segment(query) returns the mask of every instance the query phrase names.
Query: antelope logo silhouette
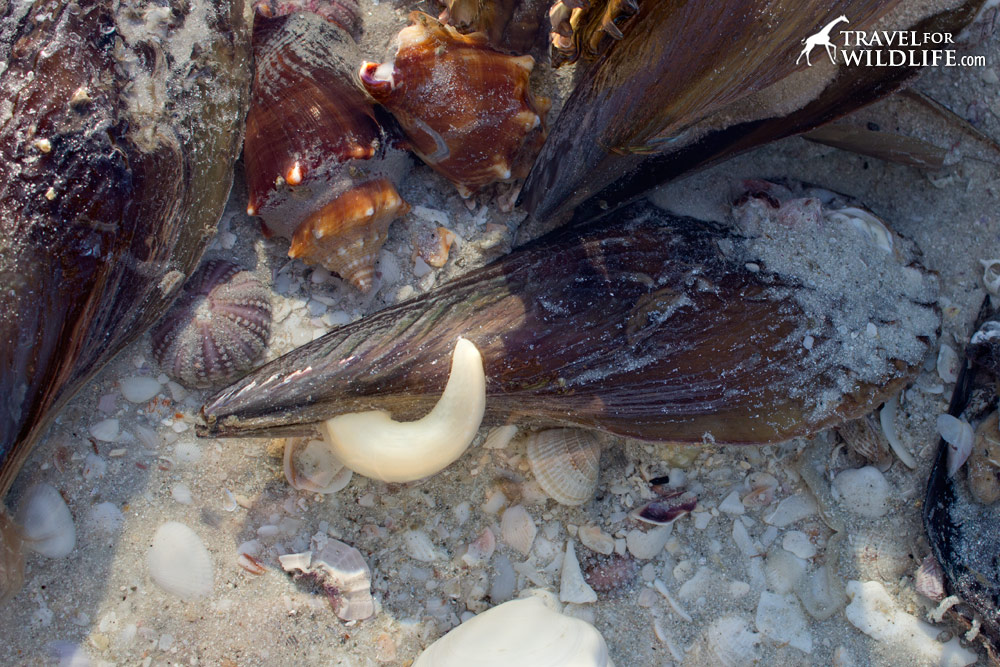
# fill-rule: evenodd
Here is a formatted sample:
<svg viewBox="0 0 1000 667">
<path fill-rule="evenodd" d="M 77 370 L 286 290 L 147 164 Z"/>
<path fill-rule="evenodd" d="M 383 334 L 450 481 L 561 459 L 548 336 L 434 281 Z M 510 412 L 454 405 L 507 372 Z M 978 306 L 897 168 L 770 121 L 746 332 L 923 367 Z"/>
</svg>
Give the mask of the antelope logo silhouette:
<svg viewBox="0 0 1000 667">
<path fill-rule="evenodd" d="M 802 40 L 804 47 L 796 61 L 796 66 L 804 56 L 808 65 L 811 66 L 810 57 L 810 52 L 817 46 L 823 46 L 825 49 L 832 63 L 836 65 L 836 46 L 830 41 L 830 33 L 836 24 L 843 22 L 850 23 L 845 15 L 841 15 L 827 24 L 818 32 Z"/>
</svg>

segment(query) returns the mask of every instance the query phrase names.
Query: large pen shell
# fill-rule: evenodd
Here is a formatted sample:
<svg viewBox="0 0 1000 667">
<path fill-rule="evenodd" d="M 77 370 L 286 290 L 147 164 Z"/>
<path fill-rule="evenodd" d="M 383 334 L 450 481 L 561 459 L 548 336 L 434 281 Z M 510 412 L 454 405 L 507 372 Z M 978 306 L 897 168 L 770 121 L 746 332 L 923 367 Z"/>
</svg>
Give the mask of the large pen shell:
<svg viewBox="0 0 1000 667">
<path fill-rule="evenodd" d="M 937 283 L 919 269 L 911 244 L 895 243 L 900 262 L 846 221 L 833 217 L 804 220 L 819 210 L 815 200 L 798 200 L 774 212 L 766 202 L 743 211 L 740 227 L 724 227 L 668 215 L 647 205 L 636 205 L 611 219 L 555 232 L 441 288 L 338 329 L 256 371 L 212 399 L 204 409 L 209 435 L 252 435 L 285 430 L 309 433 L 312 423 L 346 412 L 381 408 L 401 420 L 426 414 L 445 385 L 454 338 L 467 337 L 482 353 L 487 378 L 486 421 L 501 422 L 511 416 L 522 421 L 599 429 L 644 440 L 771 444 L 861 415 L 899 390 L 918 370 L 941 321 L 934 307 Z"/>
</svg>

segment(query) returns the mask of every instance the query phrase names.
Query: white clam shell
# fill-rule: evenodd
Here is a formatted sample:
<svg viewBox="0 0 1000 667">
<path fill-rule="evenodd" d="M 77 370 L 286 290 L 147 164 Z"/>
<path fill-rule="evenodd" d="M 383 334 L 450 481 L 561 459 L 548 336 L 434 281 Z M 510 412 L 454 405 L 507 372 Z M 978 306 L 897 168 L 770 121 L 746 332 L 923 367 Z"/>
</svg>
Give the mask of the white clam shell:
<svg viewBox="0 0 1000 667">
<path fill-rule="evenodd" d="M 210 555 L 200 537 L 189 527 L 184 524 L 171 521 L 159 527 L 154 536 L 152 546 L 147 555 L 147 563 L 150 576 L 154 582 L 165 591 L 187 601 L 195 600 L 205 597 L 211 591 L 214 584 L 214 569 Z"/>
<path fill-rule="evenodd" d="M 342 464 L 327 443 L 321 439 L 298 438 L 286 438 L 283 457 L 283 466 L 286 479 L 293 488 L 313 493 L 326 494 L 336 493 L 346 487 L 352 479 L 353 472 Z"/>
<path fill-rule="evenodd" d="M 73 518 L 68 507 L 59 492 L 52 486 L 46 483 L 41 483 L 30 488 L 21 501 L 15 520 L 20 525 L 25 544 L 36 553 L 52 558 L 61 558 L 69 554 L 74 548 L 76 533 Z"/>
<path fill-rule="evenodd" d="M 127 400 L 133 403 L 146 403 L 158 394 L 161 389 L 161 385 L 155 378 L 140 376 L 129 376 L 121 379 L 119 382 L 122 394 Z"/>
<path fill-rule="evenodd" d="M 507 602 L 482 613 L 459 626 L 428 647 L 414 663 L 414 667 L 509 667 L 513 665 L 536 667 L 613 667 L 604 638 L 590 623 L 549 609 L 540 599 L 535 597 Z"/>
<path fill-rule="evenodd" d="M 403 538 L 407 552 L 412 558 L 424 562 L 432 562 L 445 559 L 445 557 L 434 545 L 429 536 L 426 532 L 419 530 L 410 530 L 403 534 Z"/>
<path fill-rule="evenodd" d="M 672 531 L 672 523 L 664 526 L 658 526 L 646 531 L 635 529 L 630 530 L 626 535 L 626 543 L 629 553 L 639 560 L 645 560 L 654 558 L 662 551 L 667 542 Z"/>
<path fill-rule="evenodd" d="M 530 553 L 537 530 L 535 523 L 525 508 L 521 505 L 517 505 L 505 510 L 501 522 L 501 536 L 504 543 L 526 556 Z"/>
<path fill-rule="evenodd" d="M 580 429 L 561 428 L 541 431 L 528 437 L 526 443 L 527 459 L 538 482 L 547 495 L 561 504 L 571 506 L 583 504 L 592 498 L 598 482 L 600 455 L 600 441 L 596 434 Z"/>
</svg>

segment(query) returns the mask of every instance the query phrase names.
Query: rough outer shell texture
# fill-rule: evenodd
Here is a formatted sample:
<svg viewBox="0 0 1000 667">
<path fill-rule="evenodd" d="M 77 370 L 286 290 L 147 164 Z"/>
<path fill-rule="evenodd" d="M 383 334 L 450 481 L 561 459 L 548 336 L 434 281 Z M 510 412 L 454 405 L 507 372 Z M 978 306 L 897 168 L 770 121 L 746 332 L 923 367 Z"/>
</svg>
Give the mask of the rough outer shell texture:
<svg viewBox="0 0 1000 667">
<path fill-rule="evenodd" d="M 598 631 L 587 622 L 566 616 L 550 609 L 537 597 L 507 602 L 482 613 L 454 629 L 425 650 L 415 662 L 413 667 L 508 667 L 512 665 L 530 665 L 534 667 L 613 667 L 605 641 Z"/>
<path fill-rule="evenodd" d="M 410 209 L 394 189 L 405 171 L 407 159 L 375 119 L 372 105 L 354 82 L 354 69 L 361 56 L 350 31 L 361 27 L 353 3 L 309 3 L 309 7 L 280 7 L 287 13 L 269 17 L 259 7 L 254 29 L 255 80 L 247 125 L 245 158 L 249 195 L 248 214 L 261 216 L 270 230 L 293 241 L 289 255 L 333 271 L 365 293 L 372 288 L 375 259 L 386 238 L 389 223 Z M 312 10 L 314 5 L 339 5 L 339 11 L 327 16 Z"/>
<path fill-rule="evenodd" d="M 544 137 L 544 117 L 549 105 L 548 100 L 533 98 L 528 82 L 535 62 L 530 56 L 513 57 L 491 50 L 483 33 L 463 34 L 418 11 L 410 14 L 413 24 L 398 33 L 398 48 L 393 62 L 380 64 L 367 62 L 361 66 L 361 83 L 373 98 L 391 111 L 406 132 L 411 148 L 429 165 L 454 183 L 464 198 L 491 183 L 525 177 Z"/>
<path fill-rule="evenodd" d="M 532 434 L 526 441 L 527 459 L 539 484 L 547 495 L 561 504 L 571 506 L 583 504 L 592 498 L 597 485 L 600 459 L 600 442 L 597 434 L 579 429 L 551 429 Z"/>
<path fill-rule="evenodd" d="M 185 288 L 184 294 L 152 332 L 153 356 L 167 373 L 189 387 L 207 387 L 227 381 L 250 369 L 265 349 L 270 335 L 271 309 L 268 291 L 253 274 L 226 261 L 212 260 L 203 265 L 193 276 Z"/>
</svg>

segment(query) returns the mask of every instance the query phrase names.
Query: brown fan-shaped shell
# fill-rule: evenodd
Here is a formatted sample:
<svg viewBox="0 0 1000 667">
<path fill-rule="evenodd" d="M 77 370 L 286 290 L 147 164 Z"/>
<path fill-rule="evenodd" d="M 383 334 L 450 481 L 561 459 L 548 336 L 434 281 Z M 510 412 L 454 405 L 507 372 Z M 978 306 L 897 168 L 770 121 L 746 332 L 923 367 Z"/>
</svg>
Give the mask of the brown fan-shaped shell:
<svg viewBox="0 0 1000 667">
<path fill-rule="evenodd" d="M 330 269 L 363 291 L 371 288 L 374 263 L 393 215 L 383 206 L 372 219 L 367 213 L 373 196 L 383 201 L 398 201 L 394 211 L 402 216 L 408 210 L 394 188 L 406 166 L 405 152 L 389 145 L 393 142 L 376 120 L 372 105 L 354 81 L 354 68 L 360 57 L 353 36 L 361 30 L 355 2 L 320 2 L 301 7 L 296 3 L 265 3 L 258 6 L 253 38 L 256 69 L 245 147 L 245 158 L 249 195 L 248 214 L 261 216 L 270 230 L 292 241 L 302 228 L 322 229 L 331 237 L 337 228 L 356 230 L 342 243 L 354 245 L 359 237 L 365 239 L 364 251 L 341 263 L 332 239 L 323 244 L 326 250 L 293 245 L 290 255 Z M 357 229 L 363 223 L 375 227 L 367 233 Z M 357 257 L 366 257 L 367 265 L 357 264 Z M 359 186 L 363 194 L 348 195 Z"/>
<path fill-rule="evenodd" d="M 534 99 L 529 88 L 529 78 L 535 62 L 530 56 L 508 56 L 488 48 L 486 36 L 481 33 L 465 35 L 423 13 L 413 12 L 410 17 L 413 24 L 398 33 L 398 49 L 393 62 L 382 64 L 367 62 L 362 65 L 360 75 L 362 84 L 372 97 L 392 113 L 406 132 L 411 148 L 430 166 L 454 183 L 464 198 L 470 196 L 488 184 L 520 178 L 525 175 L 544 138 L 544 117 L 549 105 L 548 99 Z"/>
</svg>

